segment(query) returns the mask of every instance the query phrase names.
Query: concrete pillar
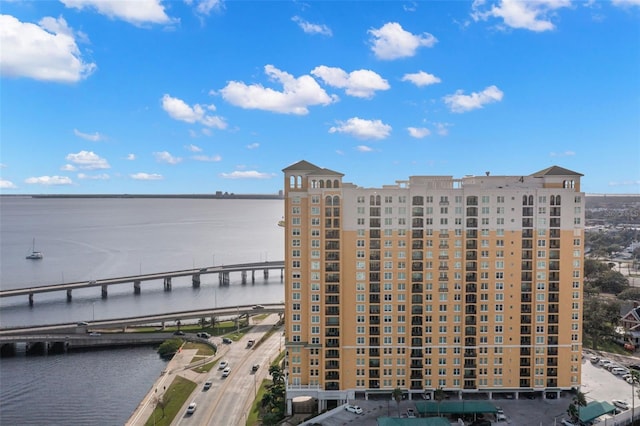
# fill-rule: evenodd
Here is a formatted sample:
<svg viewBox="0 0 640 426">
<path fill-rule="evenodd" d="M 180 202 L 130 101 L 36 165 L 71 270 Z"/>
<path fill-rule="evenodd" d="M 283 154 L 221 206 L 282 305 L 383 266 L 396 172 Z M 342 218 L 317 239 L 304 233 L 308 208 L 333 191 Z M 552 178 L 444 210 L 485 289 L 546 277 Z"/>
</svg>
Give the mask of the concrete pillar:
<svg viewBox="0 0 640 426">
<path fill-rule="evenodd" d="M 286 402 L 286 414 L 287 416 L 291 416 L 292 414 L 292 401 L 291 399 L 287 399 Z"/>
<path fill-rule="evenodd" d="M 108 295 L 108 286 L 105 284 L 104 283 L 101 287 L 101 295 L 102 299 L 107 299 Z"/>
<path fill-rule="evenodd" d="M 164 280 L 164 291 L 166 292 L 170 292 L 172 288 L 172 286 L 171 277 L 165 277 Z"/>
<path fill-rule="evenodd" d="M 284 275 L 284 270 L 282 267 L 280 270 L 280 277 L 281 281 L 283 281 Z"/>
<path fill-rule="evenodd" d="M 255 270 L 250 271 L 252 272 L 252 283 L 255 283 Z"/>
<path fill-rule="evenodd" d="M 246 284 L 247 282 L 247 273 L 246 271 L 242 271 L 241 274 L 241 280 L 242 284 Z"/>
<path fill-rule="evenodd" d="M 30 293 L 28 297 L 29 302 L 29 306 L 31 306 L 31 308 L 34 304 L 33 295 L 33 293 Z"/>
<path fill-rule="evenodd" d="M 268 269 L 264 269 L 263 271 L 263 275 L 265 279 L 268 279 L 269 275 L 269 271 Z"/>
<path fill-rule="evenodd" d="M 141 293 L 141 281 L 139 280 L 137 280 L 133 282 L 134 294 L 136 295 L 140 295 Z"/>
<path fill-rule="evenodd" d="M 71 302 L 72 300 L 72 289 L 67 289 L 66 294 L 66 298 L 67 302 Z"/>
<path fill-rule="evenodd" d="M 201 283 L 200 275 L 199 273 L 197 274 L 193 274 L 192 279 L 192 287 L 195 288 L 199 288 Z"/>
</svg>

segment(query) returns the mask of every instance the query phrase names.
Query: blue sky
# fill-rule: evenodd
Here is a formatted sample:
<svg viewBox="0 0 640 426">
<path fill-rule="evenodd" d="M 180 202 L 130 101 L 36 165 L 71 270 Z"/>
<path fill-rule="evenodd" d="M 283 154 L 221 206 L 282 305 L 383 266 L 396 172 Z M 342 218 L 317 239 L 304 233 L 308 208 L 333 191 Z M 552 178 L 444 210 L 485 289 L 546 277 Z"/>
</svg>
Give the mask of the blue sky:
<svg viewBox="0 0 640 426">
<path fill-rule="evenodd" d="M 345 180 L 366 187 L 377 187 L 416 175 L 521 175 L 558 165 L 584 174 L 582 189 L 588 193 L 640 193 L 640 0 L 592 1 L 549 0 L 403 1 L 307 1 L 135 0 L 65 0 L 57 1 L 3 1 L 0 8 L 0 194 L 184 194 L 223 191 L 238 193 L 275 193 L 283 187 L 282 169 L 302 159 L 345 174 Z"/>
</svg>

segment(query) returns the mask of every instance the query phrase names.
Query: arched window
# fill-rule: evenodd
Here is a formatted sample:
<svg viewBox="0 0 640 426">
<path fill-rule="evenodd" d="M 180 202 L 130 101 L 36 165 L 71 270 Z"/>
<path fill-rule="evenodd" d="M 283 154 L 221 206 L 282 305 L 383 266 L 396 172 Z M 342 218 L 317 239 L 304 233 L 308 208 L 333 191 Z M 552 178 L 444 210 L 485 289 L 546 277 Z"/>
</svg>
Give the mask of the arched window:
<svg viewBox="0 0 640 426">
<path fill-rule="evenodd" d="M 289 179 L 289 188 L 294 188 L 295 186 L 295 176 L 290 176 Z"/>
<path fill-rule="evenodd" d="M 317 188 L 317 182 L 316 180 L 312 180 L 311 183 L 311 188 Z"/>
<path fill-rule="evenodd" d="M 326 196 L 325 200 L 325 204 L 328 206 L 331 206 L 332 204 L 332 197 L 330 196 Z"/>
<path fill-rule="evenodd" d="M 324 181 L 322 180 L 319 181 L 320 188 L 324 188 Z"/>
<path fill-rule="evenodd" d="M 332 184 L 331 180 L 327 180 L 326 183 L 326 188 L 332 188 Z"/>
<path fill-rule="evenodd" d="M 527 205 L 527 196 L 525 195 L 523 195 L 523 198 L 522 205 L 525 206 Z"/>
<path fill-rule="evenodd" d="M 334 196 L 333 199 L 333 205 L 335 206 L 339 206 L 340 204 L 340 200 L 339 196 Z"/>
<path fill-rule="evenodd" d="M 376 197 L 376 206 L 380 206 L 381 204 L 381 197 L 382 196 L 378 195 Z"/>
<path fill-rule="evenodd" d="M 553 195 L 551 195 L 550 200 L 550 205 L 555 206 L 555 196 Z"/>
<path fill-rule="evenodd" d="M 372 195 L 370 197 L 370 205 L 373 206 L 375 205 L 375 197 L 376 196 Z"/>
<path fill-rule="evenodd" d="M 561 204 L 561 197 L 562 196 L 558 195 L 556 197 L 556 206 L 560 206 Z"/>
<path fill-rule="evenodd" d="M 534 202 L 534 200 L 533 202 L 534 198 L 533 195 L 529 195 L 528 201 L 530 206 L 533 206 Z"/>
<path fill-rule="evenodd" d="M 334 179 L 334 188 L 338 188 L 340 187 L 339 182 L 340 181 L 336 179 L 335 181 Z"/>
<path fill-rule="evenodd" d="M 303 187 L 302 184 L 302 176 L 297 176 L 297 181 L 296 186 L 297 188 L 301 188 Z"/>
</svg>

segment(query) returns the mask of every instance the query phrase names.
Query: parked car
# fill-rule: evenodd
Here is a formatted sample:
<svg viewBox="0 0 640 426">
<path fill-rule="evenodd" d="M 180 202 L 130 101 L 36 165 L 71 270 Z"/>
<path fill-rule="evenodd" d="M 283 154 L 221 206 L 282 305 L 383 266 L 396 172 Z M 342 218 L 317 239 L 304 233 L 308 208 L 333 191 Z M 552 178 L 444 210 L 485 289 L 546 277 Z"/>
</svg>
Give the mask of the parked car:
<svg viewBox="0 0 640 426">
<path fill-rule="evenodd" d="M 224 377 L 228 377 L 230 373 L 230 367 L 226 367 L 223 371 L 222 375 L 223 379 Z"/>
<path fill-rule="evenodd" d="M 197 337 L 205 339 L 208 339 L 212 336 L 209 333 L 205 332 L 200 332 L 196 334 Z"/>
<path fill-rule="evenodd" d="M 611 370 L 611 372 L 615 375 L 622 375 L 630 373 L 628 372 L 630 371 L 623 367 L 616 367 Z"/>
<path fill-rule="evenodd" d="M 252 372 L 257 372 L 260 366 L 259 364 L 254 364 L 252 367 Z"/>
<path fill-rule="evenodd" d="M 197 404 L 195 402 L 191 402 L 188 407 L 186 412 L 190 415 L 194 413 L 195 412 L 197 408 Z"/>
<path fill-rule="evenodd" d="M 222 361 L 220 361 L 218 368 L 219 370 L 223 370 L 229 366 L 228 361 L 224 360 Z"/>
<path fill-rule="evenodd" d="M 578 426 L 578 425 L 573 423 L 570 421 L 566 419 L 563 419 L 561 422 L 562 425 L 565 426 Z"/>
<path fill-rule="evenodd" d="M 618 400 L 613 400 L 612 402 L 614 406 L 624 410 L 628 410 L 629 409 L 629 405 L 624 401 Z"/>
<path fill-rule="evenodd" d="M 247 348 L 248 348 L 252 347 L 255 343 L 255 340 L 253 339 L 249 339 L 247 343 Z"/>
<path fill-rule="evenodd" d="M 252 306 L 252 309 L 256 310 L 263 309 L 264 309 L 264 306 L 262 305 L 256 305 Z"/>
<path fill-rule="evenodd" d="M 82 322 L 78 322 L 77 325 L 78 326 L 88 326 L 89 324 L 88 322 L 80 321 Z"/>
<path fill-rule="evenodd" d="M 97 332 L 91 332 L 90 331 L 89 336 L 101 336 L 101 333 Z"/>
<path fill-rule="evenodd" d="M 233 341 L 230 339 L 226 337 L 225 336 L 222 340 L 223 343 L 226 344 L 231 344 Z"/>
<path fill-rule="evenodd" d="M 599 362 L 600 358 L 597 356 L 592 356 L 590 360 L 591 360 L 591 363 L 596 364 Z"/>
<path fill-rule="evenodd" d="M 209 390 L 211 388 L 212 384 L 212 380 L 210 379 L 208 379 L 204 384 L 203 389 L 205 390 Z"/>
<path fill-rule="evenodd" d="M 411 409 L 407 409 L 407 417 L 410 418 L 416 418 L 415 412 L 414 410 L 410 408 Z"/>
<path fill-rule="evenodd" d="M 172 334 L 179 336 L 185 336 L 185 333 L 183 331 L 177 330 L 179 331 L 176 331 Z"/>
<path fill-rule="evenodd" d="M 362 408 L 356 405 L 348 405 L 344 408 L 348 411 L 357 414 L 362 414 L 363 412 Z"/>
</svg>

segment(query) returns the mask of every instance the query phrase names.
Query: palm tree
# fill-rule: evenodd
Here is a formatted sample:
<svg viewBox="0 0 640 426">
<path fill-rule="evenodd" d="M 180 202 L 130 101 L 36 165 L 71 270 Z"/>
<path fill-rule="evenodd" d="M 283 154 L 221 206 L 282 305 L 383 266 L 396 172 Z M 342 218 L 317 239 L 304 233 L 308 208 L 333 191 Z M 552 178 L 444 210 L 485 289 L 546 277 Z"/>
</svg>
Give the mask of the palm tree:
<svg viewBox="0 0 640 426">
<path fill-rule="evenodd" d="M 403 393 L 401 389 L 399 388 L 395 388 L 392 393 L 392 396 L 395 401 L 396 401 L 397 405 L 398 413 L 398 417 L 400 417 L 400 403 L 402 399 Z"/>
<path fill-rule="evenodd" d="M 434 399 L 437 401 L 438 405 L 438 416 L 440 416 L 440 405 L 441 401 L 445 398 L 445 394 L 441 386 L 434 392 Z"/>
<path fill-rule="evenodd" d="M 579 416 L 580 408 L 587 406 L 586 396 L 584 393 L 578 390 L 574 396 L 567 410 L 568 415 L 570 416 L 573 421 L 579 421 Z"/>
</svg>

